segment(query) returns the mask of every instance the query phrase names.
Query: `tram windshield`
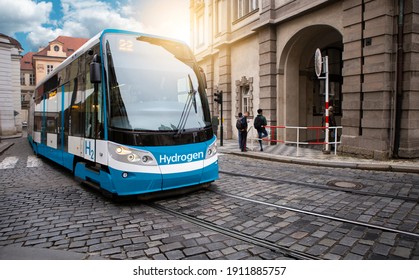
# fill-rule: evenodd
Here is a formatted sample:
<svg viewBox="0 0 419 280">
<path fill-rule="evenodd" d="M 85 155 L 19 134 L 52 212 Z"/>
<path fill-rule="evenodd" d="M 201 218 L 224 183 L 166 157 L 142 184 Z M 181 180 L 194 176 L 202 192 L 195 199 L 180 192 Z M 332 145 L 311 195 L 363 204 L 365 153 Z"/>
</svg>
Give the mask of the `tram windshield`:
<svg viewBox="0 0 419 280">
<path fill-rule="evenodd" d="M 205 93 L 196 72 L 197 68 L 191 53 L 186 45 L 167 40 L 149 37 L 119 34 L 106 34 L 104 41 L 109 85 L 110 103 L 110 126 L 114 128 L 136 131 L 173 131 L 178 132 L 182 130 L 202 129 L 211 125 Z"/>
</svg>

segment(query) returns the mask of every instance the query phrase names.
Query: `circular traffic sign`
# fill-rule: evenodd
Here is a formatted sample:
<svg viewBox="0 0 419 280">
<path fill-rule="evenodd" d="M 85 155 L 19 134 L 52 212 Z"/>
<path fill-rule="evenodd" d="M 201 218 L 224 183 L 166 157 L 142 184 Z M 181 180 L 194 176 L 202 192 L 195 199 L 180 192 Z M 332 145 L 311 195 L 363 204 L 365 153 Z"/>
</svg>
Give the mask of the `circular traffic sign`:
<svg viewBox="0 0 419 280">
<path fill-rule="evenodd" d="M 316 76 L 317 74 L 318 78 L 321 74 L 322 70 L 322 59 L 321 52 L 319 48 L 317 48 L 315 54 L 314 60 Z"/>
</svg>

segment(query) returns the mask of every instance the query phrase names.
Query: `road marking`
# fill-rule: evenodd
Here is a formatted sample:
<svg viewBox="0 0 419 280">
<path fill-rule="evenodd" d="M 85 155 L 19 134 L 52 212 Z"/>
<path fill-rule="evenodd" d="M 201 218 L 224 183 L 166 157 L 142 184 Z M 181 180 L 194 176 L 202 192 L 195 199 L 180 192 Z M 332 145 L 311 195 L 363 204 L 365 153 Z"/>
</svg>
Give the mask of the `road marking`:
<svg viewBox="0 0 419 280">
<path fill-rule="evenodd" d="M 9 169 L 14 168 L 19 159 L 20 158 L 12 156 L 10 157 L 6 157 L 0 164 L 0 169 Z"/>
<path fill-rule="evenodd" d="M 43 163 L 41 159 L 34 155 L 30 155 L 32 156 L 28 156 L 27 163 L 27 167 L 31 168 L 34 167 L 39 167 L 43 165 Z"/>
</svg>

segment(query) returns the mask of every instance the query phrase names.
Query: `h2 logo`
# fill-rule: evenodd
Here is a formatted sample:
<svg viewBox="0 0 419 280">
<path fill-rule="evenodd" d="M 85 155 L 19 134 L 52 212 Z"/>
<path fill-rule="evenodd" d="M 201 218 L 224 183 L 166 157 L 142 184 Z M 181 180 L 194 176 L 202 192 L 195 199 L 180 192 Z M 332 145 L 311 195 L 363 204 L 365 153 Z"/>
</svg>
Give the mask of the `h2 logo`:
<svg viewBox="0 0 419 280">
<path fill-rule="evenodd" d="M 95 140 L 85 139 L 84 144 L 84 158 L 94 161 L 95 159 Z"/>
</svg>

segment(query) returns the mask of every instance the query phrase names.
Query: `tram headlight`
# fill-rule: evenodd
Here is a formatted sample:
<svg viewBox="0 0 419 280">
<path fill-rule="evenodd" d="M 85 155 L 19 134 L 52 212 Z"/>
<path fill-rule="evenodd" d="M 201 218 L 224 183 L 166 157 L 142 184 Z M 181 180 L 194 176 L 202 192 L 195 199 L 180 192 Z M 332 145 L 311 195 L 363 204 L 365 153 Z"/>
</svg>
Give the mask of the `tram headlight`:
<svg viewBox="0 0 419 280">
<path fill-rule="evenodd" d="M 119 155 L 127 155 L 131 154 L 131 150 L 123 146 L 119 146 L 115 149 L 115 153 L 117 153 Z"/>
<path fill-rule="evenodd" d="M 125 163 L 134 164 L 147 165 L 151 166 L 153 165 L 157 165 L 157 162 L 152 154 L 148 151 L 131 148 L 113 143 L 109 142 L 108 145 L 109 154 L 114 160 Z"/>
<path fill-rule="evenodd" d="M 207 149 L 206 155 L 206 159 L 210 158 L 216 155 L 217 153 L 217 143 L 215 140 Z"/>
</svg>

